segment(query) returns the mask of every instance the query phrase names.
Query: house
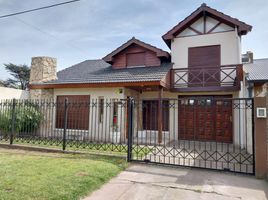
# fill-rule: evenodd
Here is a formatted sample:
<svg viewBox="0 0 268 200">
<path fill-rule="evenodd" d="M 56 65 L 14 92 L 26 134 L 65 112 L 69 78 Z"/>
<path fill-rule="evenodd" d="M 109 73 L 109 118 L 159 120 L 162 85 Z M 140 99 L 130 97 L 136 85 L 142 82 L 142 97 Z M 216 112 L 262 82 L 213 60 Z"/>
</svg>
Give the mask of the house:
<svg viewBox="0 0 268 200">
<path fill-rule="evenodd" d="M 249 97 L 260 96 L 266 96 L 267 91 L 268 73 L 267 69 L 268 63 L 268 58 L 258 59 L 254 59 L 253 57 L 253 53 L 251 52 L 247 52 L 247 53 L 243 55 L 243 59 L 242 59 L 244 67 L 243 68 L 245 73 L 245 83 L 248 90 L 248 95 Z"/>
<path fill-rule="evenodd" d="M 123 140 L 127 139 L 127 106 L 121 101 L 133 97 L 140 105 L 135 110 L 135 129 L 138 137 L 154 137 L 160 145 L 167 140 L 172 141 L 179 139 L 188 140 L 197 140 L 236 144 L 247 146 L 252 145 L 252 132 L 243 130 L 251 130 L 250 126 L 245 123 L 250 120 L 245 115 L 251 116 L 251 111 L 234 111 L 232 102 L 225 101 L 221 99 L 242 98 L 247 97 L 248 93 L 242 61 L 241 46 L 241 37 L 251 31 L 251 26 L 237 19 L 222 13 L 206 5 L 203 4 L 182 21 L 166 32 L 162 37 L 169 49 L 170 53 L 135 38 L 134 37 L 101 59 L 97 60 L 87 60 L 56 73 L 56 59 L 48 57 L 36 57 L 32 59 L 32 63 L 30 83 L 30 94 L 32 99 L 51 99 L 61 103 L 66 97 L 72 102 L 81 101 L 85 102 L 90 101 L 100 103 L 96 108 L 84 109 L 80 112 L 70 111 L 69 117 L 76 119 L 75 125 L 69 124 L 67 128 L 71 130 L 83 130 L 87 132 L 102 132 L 113 127 Z M 63 130 L 63 115 L 58 109 L 55 113 L 54 121 L 50 121 L 50 129 Z M 113 101 L 110 107 L 104 107 L 104 102 Z"/>
</svg>

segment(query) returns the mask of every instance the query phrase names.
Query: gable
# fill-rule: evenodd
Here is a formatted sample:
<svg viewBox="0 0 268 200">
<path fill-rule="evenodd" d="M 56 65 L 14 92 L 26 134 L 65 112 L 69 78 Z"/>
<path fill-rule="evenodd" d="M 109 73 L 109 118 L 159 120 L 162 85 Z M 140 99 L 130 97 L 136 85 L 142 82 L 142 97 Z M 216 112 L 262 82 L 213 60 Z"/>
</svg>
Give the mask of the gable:
<svg viewBox="0 0 268 200">
<path fill-rule="evenodd" d="M 140 46 L 136 44 L 133 44 L 131 45 L 120 52 L 113 57 L 113 61 L 112 66 L 115 68 L 122 68 L 140 66 L 160 66 L 161 64 L 161 60 L 157 57 L 156 53 Z"/>
<path fill-rule="evenodd" d="M 126 42 L 112 52 L 105 56 L 103 59 L 105 61 L 113 66 L 113 68 L 124 68 L 128 66 L 132 67 L 137 66 L 160 66 L 163 61 L 170 61 L 170 54 L 167 52 L 160 49 L 156 47 L 141 41 L 133 37 L 133 38 Z"/>
<path fill-rule="evenodd" d="M 207 16 L 202 16 L 194 22 L 184 29 L 183 29 L 176 35 L 174 36 L 178 37 L 182 37 L 199 35 L 212 33 L 216 33 L 230 31 L 234 31 L 235 29 L 235 28 L 229 25 L 228 25 L 221 21 Z"/>
<path fill-rule="evenodd" d="M 209 7 L 204 3 L 192 13 L 187 17 L 162 36 L 163 39 L 170 48 L 171 42 L 179 33 L 182 36 L 188 36 L 202 34 L 206 34 L 212 32 L 218 32 L 229 31 L 236 28 L 238 35 L 246 35 L 253 27 L 237 19 L 227 15 L 214 9 Z M 216 21 L 221 22 L 216 28 Z M 215 28 L 212 30 L 213 26 Z M 193 26 L 194 28 L 190 27 Z M 206 24 L 206 26 L 203 25 Z M 205 26 L 205 31 L 204 29 Z"/>
</svg>

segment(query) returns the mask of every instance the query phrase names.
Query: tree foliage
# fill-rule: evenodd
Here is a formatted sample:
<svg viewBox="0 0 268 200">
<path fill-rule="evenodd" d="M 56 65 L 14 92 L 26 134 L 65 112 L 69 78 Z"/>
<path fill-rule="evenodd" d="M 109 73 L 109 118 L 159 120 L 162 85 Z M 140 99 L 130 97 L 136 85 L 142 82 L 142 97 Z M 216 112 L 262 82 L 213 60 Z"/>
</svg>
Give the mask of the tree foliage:
<svg viewBox="0 0 268 200">
<path fill-rule="evenodd" d="M 23 133 L 25 132 L 30 133 L 36 130 L 39 126 L 43 118 L 43 114 L 39 111 L 38 105 L 34 105 L 33 103 L 28 103 L 21 107 L 17 106 L 15 109 L 15 129 L 16 133 Z M 4 132 L 4 135 L 8 135 L 11 132 L 12 128 L 12 109 L 10 108 L 8 109 L 0 112 L 0 132 Z"/>
<path fill-rule="evenodd" d="M 8 64 L 3 64 L 5 65 L 5 69 L 9 72 L 12 77 L 13 78 L 8 78 L 8 79 L 4 81 L 0 81 L 0 85 L 7 87 L 16 88 L 24 90 L 26 89 L 29 83 L 30 75 L 30 68 L 26 65 L 17 65 L 10 63 Z"/>
</svg>

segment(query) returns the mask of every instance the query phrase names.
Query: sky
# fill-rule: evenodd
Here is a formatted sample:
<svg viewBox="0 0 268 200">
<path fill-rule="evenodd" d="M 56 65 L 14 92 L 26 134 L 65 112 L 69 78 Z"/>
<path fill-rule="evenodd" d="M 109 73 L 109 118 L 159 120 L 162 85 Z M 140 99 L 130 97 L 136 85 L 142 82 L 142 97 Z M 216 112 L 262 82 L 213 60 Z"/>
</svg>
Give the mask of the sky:
<svg viewBox="0 0 268 200">
<path fill-rule="evenodd" d="M 162 39 L 161 36 L 199 7 L 203 3 L 222 12 L 247 23 L 253 26 L 252 31 L 242 38 L 242 54 L 249 50 L 254 52 L 254 58 L 263 58 L 268 57 L 268 22 L 268 0 L 205 0 L 201 1 L 197 0 L 82 0 L 78 2 L 48 9 L 11 17 L 0 19 L 0 79 L 5 80 L 9 76 L 4 67 L 4 63 L 25 64 L 30 66 L 32 57 L 39 56 L 48 56 L 57 58 L 57 66 L 58 71 L 88 59 L 98 59 L 103 57 L 134 36 L 138 39 L 168 51 L 170 51 Z M 48 0 L 44 1 L 28 0 L 0 0 L 0 15 L 2 15 L 62 2 L 66 0 Z"/>
</svg>

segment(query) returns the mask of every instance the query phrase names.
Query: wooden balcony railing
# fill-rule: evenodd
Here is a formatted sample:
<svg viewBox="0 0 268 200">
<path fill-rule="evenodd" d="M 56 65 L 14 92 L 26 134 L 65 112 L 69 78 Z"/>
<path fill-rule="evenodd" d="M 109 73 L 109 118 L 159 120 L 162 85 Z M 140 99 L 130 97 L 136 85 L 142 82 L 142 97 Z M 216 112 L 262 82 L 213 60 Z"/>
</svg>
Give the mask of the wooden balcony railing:
<svg viewBox="0 0 268 200">
<path fill-rule="evenodd" d="M 171 84 L 171 90 L 184 92 L 189 91 L 189 92 L 196 91 L 235 91 L 240 90 L 240 82 L 243 78 L 243 74 L 242 65 L 238 64 L 239 65 L 228 65 L 217 67 L 202 67 L 186 68 L 182 68 L 172 69 L 170 74 Z"/>
</svg>

